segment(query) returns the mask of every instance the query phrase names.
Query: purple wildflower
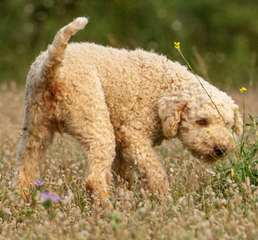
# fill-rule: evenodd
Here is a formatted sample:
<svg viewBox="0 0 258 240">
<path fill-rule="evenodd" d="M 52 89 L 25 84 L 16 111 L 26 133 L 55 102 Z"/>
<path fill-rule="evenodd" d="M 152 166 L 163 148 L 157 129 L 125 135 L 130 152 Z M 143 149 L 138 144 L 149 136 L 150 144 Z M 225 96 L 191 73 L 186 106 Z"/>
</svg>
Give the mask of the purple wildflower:
<svg viewBox="0 0 258 240">
<path fill-rule="evenodd" d="M 34 181 L 34 183 L 36 187 L 42 187 L 44 184 L 44 180 L 40 179 L 38 179 Z"/>
<path fill-rule="evenodd" d="M 46 191 L 45 191 L 40 194 L 41 200 L 43 203 L 49 201 L 55 203 L 57 203 L 61 201 L 61 200 L 60 196 L 52 192 Z"/>
</svg>

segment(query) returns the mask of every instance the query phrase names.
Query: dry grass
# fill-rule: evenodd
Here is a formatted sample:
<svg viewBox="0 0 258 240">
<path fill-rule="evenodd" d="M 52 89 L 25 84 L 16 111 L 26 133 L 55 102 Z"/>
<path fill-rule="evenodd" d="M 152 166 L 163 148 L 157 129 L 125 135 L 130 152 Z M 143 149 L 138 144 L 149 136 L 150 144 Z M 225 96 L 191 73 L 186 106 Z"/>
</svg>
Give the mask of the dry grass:
<svg viewBox="0 0 258 240">
<path fill-rule="evenodd" d="M 1 88 L 0 95 L 0 239 L 257 239 L 258 233 L 258 188 L 250 184 L 248 179 L 242 183 L 242 189 L 229 177 L 221 178 L 217 169 L 207 166 L 187 153 L 176 140 L 174 144 L 165 143 L 157 149 L 161 155 L 170 178 L 171 188 L 170 197 L 167 203 L 161 205 L 144 191 L 144 187 L 139 180 L 131 191 L 127 190 L 120 182 L 114 186 L 112 199 L 115 210 L 108 212 L 102 212 L 96 209 L 92 210 L 87 200 L 87 196 L 83 190 L 83 180 L 85 163 L 83 155 L 78 144 L 66 135 L 63 139 L 58 135 L 54 144 L 48 151 L 44 176 L 46 183 L 44 188 L 58 193 L 62 198 L 61 203 L 55 204 L 51 208 L 47 209 L 41 204 L 36 194 L 35 201 L 26 204 L 20 198 L 15 188 L 15 172 L 16 168 L 15 153 L 22 113 L 23 101 L 23 91 L 12 88 Z M 258 113 L 258 107 L 256 103 L 258 99 L 256 92 L 246 94 L 247 112 Z M 232 92 L 234 96 L 241 101 L 239 94 Z"/>
</svg>

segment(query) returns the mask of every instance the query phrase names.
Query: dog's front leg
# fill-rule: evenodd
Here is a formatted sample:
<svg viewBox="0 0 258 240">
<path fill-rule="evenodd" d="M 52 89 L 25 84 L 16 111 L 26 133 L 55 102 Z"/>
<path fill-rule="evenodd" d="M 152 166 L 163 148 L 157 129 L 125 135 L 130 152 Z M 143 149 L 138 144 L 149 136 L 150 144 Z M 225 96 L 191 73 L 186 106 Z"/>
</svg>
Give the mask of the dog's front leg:
<svg viewBox="0 0 258 240">
<path fill-rule="evenodd" d="M 155 151 L 152 146 L 151 141 L 148 137 L 143 136 L 143 134 L 137 130 L 133 130 L 129 128 L 124 128 L 125 139 L 126 143 L 125 146 L 126 146 L 123 150 L 123 154 L 134 161 L 138 168 L 141 174 L 146 177 L 150 191 L 161 199 L 162 199 L 168 194 L 169 186 L 167 175 Z"/>
</svg>

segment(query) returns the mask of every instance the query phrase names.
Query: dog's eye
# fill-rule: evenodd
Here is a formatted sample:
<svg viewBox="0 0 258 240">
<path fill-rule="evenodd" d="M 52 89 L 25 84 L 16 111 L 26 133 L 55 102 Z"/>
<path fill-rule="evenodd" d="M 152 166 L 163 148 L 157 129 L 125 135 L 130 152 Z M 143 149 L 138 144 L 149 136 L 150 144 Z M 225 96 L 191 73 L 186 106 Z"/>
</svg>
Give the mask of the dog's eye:
<svg viewBox="0 0 258 240">
<path fill-rule="evenodd" d="M 208 119 L 204 118 L 203 118 L 196 120 L 196 123 L 201 126 L 207 126 L 208 124 Z"/>
</svg>

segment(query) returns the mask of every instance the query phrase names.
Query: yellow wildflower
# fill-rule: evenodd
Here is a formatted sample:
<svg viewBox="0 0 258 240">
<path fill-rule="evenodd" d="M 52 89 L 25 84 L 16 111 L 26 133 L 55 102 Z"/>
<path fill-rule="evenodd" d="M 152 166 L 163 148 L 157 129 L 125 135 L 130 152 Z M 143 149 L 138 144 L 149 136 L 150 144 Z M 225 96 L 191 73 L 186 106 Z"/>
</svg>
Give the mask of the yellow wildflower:
<svg viewBox="0 0 258 240">
<path fill-rule="evenodd" d="M 243 87 L 242 87 L 239 89 L 240 93 L 244 93 L 247 92 L 247 88 Z"/>
<path fill-rule="evenodd" d="M 235 173 L 233 168 L 231 168 L 231 176 L 234 177 Z"/>
<path fill-rule="evenodd" d="M 174 42 L 174 46 L 176 49 L 180 49 L 180 42 Z"/>
</svg>

